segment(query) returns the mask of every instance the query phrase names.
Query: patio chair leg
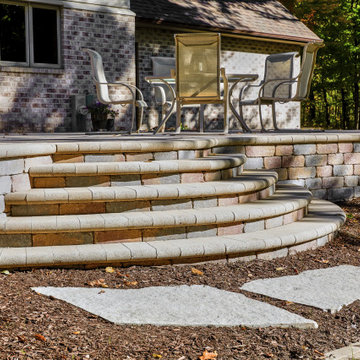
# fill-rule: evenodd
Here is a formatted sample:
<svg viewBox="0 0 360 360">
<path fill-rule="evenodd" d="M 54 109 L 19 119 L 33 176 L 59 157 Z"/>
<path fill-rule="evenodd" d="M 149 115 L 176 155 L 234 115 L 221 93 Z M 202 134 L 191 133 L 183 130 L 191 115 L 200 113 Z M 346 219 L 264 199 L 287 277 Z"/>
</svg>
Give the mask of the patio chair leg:
<svg viewBox="0 0 360 360">
<path fill-rule="evenodd" d="M 275 102 L 273 102 L 272 105 L 272 113 L 273 125 L 275 130 L 279 130 L 278 126 L 277 125 L 276 115 Z"/>
<path fill-rule="evenodd" d="M 266 132 L 267 131 L 264 126 L 263 122 L 262 113 L 261 103 L 260 101 L 258 106 L 259 108 L 259 115 L 261 127 L 261 131 L 264 132 Z"/>
<path fill-rule="evenodd" d="M 239 113 L 241 118 L 245 121 L 244 118 L 243 110 L 243 106 L 241 105 L 239 105 Z"/>
<path fill-rule="evenodd" d="M 203 133 L 204 131 L 204 106 L 205 105 L 201 104 L 199 110 L 199 129 L 200 133 Z"/>
<path fill-rule="evenodd" d="M 181 131 L 181 105 L 179 99 L 176 103 L 176 133 L 180 133 Z"/>
<path fill-rule="evenodd" d="M 139 133 L 141 129 L 143 117 L 144 112 L 144 108 L 141 106 L 140 105 L 140 109 L 139 120 L 138 127 L 136 132 Z"/>
<path fill-rule="evenodd" d="M 131 121 L 131 125 L 130 129 L 129 134 L 132 134 L 135 121 L 136 107 L 136 103 L 135 100 L 132 104 L 132 110 Z"/>
<path fill-rule="evenodd" d="M 226 100 L 224 103 L 224 134 L 228 134 L 229 132 L 229 127 L 228 110 L 228 103 Z"/>
<path fill-rule="evenodd" d="M 161 123 L 164 120 L 167 112 L 167 104 L 164 104 L 161 108 Z M 159 130 L 159 132 L 164 133 L 165 129 L 165 123 L 164 123 Z"/>
</svg>

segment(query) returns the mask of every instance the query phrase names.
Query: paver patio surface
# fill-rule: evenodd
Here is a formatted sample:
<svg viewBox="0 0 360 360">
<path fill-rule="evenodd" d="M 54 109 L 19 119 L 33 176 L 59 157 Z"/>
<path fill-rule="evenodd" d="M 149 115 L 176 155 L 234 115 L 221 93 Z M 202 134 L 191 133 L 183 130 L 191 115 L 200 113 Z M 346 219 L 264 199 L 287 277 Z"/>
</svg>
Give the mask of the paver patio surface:
<svg viewBox="0 0 360 360">
<path fill-rule="evenodd" d="M 217 289 L 212 287 L 201 285 L 182 285 L 165 287 L 163 286 L 124 290 L 120 289 L 53 287 L 38 287 L 32 289 L 38 293 L 60 299 L 117 324 L 141 324 L 187 326 L 227 326 L 266 327 L 270 326 L 279 327 L 317 328 L 317 323 L 287 311 L 265 303 L 250 299 L 241 294 Z"/>
<path fill-rule="evenodd" d="M 279 299 L 294 302 L 319 308 L 333 313 L 339 311 L 342 307 L 350 304 L 356 300 L 360 299 L 360 267 L 348 265 L 343 265 L 331 268 L 305 271 L 298 275 L 281 277 L 268 279 L 262 279 L 249 282 L 243 285 L 240 289 Z"/>
</svg>

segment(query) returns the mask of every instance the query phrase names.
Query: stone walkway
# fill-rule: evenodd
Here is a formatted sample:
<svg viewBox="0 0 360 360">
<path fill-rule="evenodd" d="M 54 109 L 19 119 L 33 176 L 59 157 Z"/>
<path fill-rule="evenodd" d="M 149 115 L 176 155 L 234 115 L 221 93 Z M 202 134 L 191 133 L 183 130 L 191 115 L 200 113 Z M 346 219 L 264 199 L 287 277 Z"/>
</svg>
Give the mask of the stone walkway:
<svg viewBox="0 0 360 360">
<path fill-rule="evenodd" d="M 32 288 L 35 292 L 65 301 L 116 324 L 148 324 L 162 326 L 243 326 L 252 328 L 275 327 L 294 327 L 302 329 L 311 328 L 315 330 L 318 326 L 316 322 L 263 302 L 253 300 L 241 294 L 218 289 L 202 285 L 163 286 L 134 289 L 73 288 L 41 287 Z M 360 298 L 359 267 L 344 265 L 331 268 L 305 271 L 299 275 L 257 280 L 245 284 L 241 289 L 281 299 L 315 307 L 334 312 Z M 326 359 L 339 360 L 352 359 L 359 354 L 359 343 L 327 353 Z"/>
<path fill-rule="evenodd" d="M 317 323 L 269 304 L 250 299 L 241 294 L 221 290 L 207 286 L 197 285 L 188 286 L 183 285 L 170 287 L 151 287 L 139 289 L 130 289 L 126 290 L 118 289 L 84 288 L 64 288 L 46 287 L 32 288 L 36 292 L 63 300 L 117 324 L 142 324 L 182 326 L 242 326 L 254 328 L 261 328 L 270 326 L 279 327 L 317 328 Z"/>
</svg>

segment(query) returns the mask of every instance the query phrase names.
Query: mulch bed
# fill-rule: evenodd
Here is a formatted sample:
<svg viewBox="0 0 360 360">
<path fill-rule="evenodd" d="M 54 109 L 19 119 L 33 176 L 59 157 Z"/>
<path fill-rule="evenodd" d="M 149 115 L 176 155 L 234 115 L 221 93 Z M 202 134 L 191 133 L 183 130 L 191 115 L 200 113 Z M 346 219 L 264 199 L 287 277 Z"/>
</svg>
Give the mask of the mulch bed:
<svg viewBox="0 0 360 360">
<path fill-rule="evenodd" d="M 9 275 L 0 274 L 0 359 L 112 359 L 116 360 L 149 359 L 164 359 L 179 360 L 198 359 L 206 349 L 210 353 L 218 352 L 216 359 L 323 359 L 326 352 L 360 340 L 360 301 L 356 301 L 335 315 L 314 308 L 272 299 L 267 297 L 241 291 L 239 287 L 245 282 L 259 278 L 293 275 L 305 270 L 323 268 L 344 264 L 360 266 L 360 199 L 341 204 L 348 215 L 348 222 L 341 230 L 334 241 L 323 248 L 272 261 L 235 262 L 230 264 L 220 263 L 209 263 L 198 265 L 118 268 L 111 274 L 102 269 L 88 270 L 60 269 L 39 269 L 31 271 L 11 271 Z M 308 330 L 267 328 L 261 329 L 248 329 L 241 327 L 159 327 L 147 325 L 135 326 L 122 326 L 116 325 L 59 300 L 49 298 L 35 293 L 30 288 L 36 286 L 72 286 L 81 287 L 100 286 L 112 288 L 134 288 L 183 284 L 203 284 L 235 292 L 241 292 L 254 299 L 263 301 L 316 321 L 320 328 Z"/>
</svg>

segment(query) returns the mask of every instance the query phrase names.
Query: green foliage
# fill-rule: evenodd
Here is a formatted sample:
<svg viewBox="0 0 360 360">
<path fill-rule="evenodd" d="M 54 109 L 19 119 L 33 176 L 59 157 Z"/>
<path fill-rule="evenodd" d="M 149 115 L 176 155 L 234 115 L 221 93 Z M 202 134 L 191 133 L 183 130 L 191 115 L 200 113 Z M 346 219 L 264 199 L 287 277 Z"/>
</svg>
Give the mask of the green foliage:
<svg viewBox="0 0 360 360">
<path fill-rule="evenodd" d="M 282 0 L 283 4 L 289 8 L 300 20 L 325 41 L 325 47 L 319 51 L 316 68 L 312 85 L 312 92 L 309 100 L 303 104 L 303 111 L 302 122 L 304 126 L 351 129 L 359 128 L 360 96 L 359 92 L 360 78 L 359 64 L 360 56 L 360 0 Z"/>
</svg>

